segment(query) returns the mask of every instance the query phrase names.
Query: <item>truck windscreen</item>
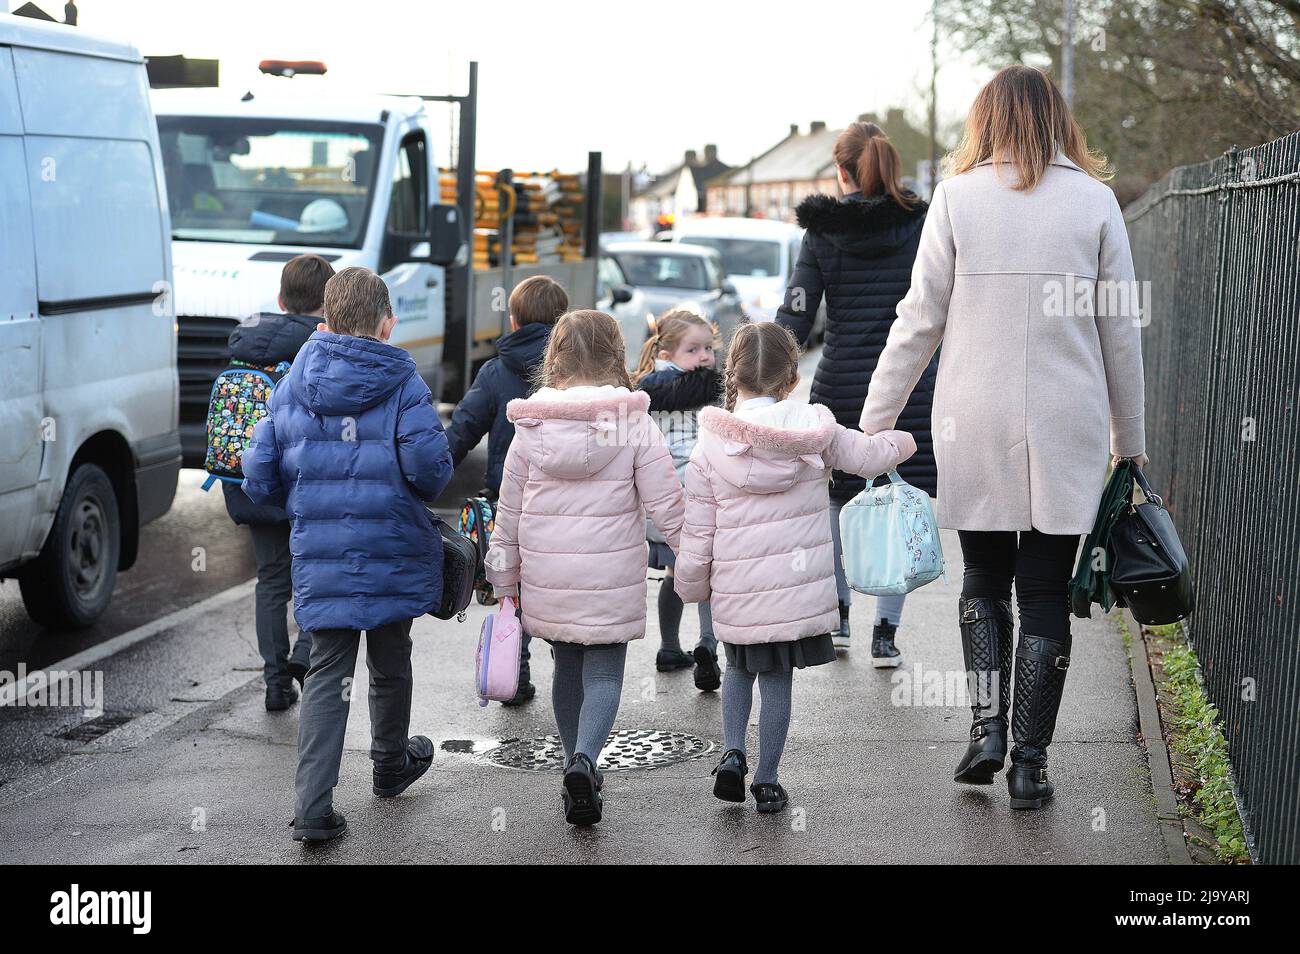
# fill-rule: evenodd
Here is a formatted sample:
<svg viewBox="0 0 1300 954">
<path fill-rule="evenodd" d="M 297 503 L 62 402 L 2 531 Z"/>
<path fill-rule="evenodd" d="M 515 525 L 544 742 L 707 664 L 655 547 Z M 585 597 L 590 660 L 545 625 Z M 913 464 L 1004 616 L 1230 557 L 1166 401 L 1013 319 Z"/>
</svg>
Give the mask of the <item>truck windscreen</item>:
<svg viewBox="0 0 1300 954">
<path fill-rule="evenodd" d="M 383 133 L 380 125 L 231 117 L 189 116 L 158 116 L 158 124 L 174 239 L 301 246 L 358 247 L 362 244 Z"/>
</svg>

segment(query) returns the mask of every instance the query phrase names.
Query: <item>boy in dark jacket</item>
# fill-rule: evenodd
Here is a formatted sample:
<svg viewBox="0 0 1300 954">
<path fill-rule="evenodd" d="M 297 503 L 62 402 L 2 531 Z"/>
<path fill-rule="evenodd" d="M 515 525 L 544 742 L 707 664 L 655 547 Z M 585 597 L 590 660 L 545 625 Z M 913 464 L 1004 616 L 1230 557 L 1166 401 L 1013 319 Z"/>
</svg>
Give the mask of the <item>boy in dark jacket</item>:
<svg viewBox="0 0 1300 954">
<path fill-rule="evenodd" d="M 568 309 L 568 297 L 562 286 L 547 276 L 533 276 L 518 284 L 509 296 L 508 307 L 512 331 L 499 339 L 497 346 L 498 356 L 487 361 L 479 371 L 470 390 L 455 408 L 447 433 L 454 465 L 458 466 L 485 434 L 489 434 L 488 460 L 483 495 L 494 502 L 499 494 L 505 459 L 515 432 L 514 426 L 506 417 L 507 404 L 513 399 L 527 397 L 533 389 L 532 382 L 546 349 L 551 328 Z M 519 684 L 515 697 L 503 704 L 510 706 L 523 704 L 535 697 L 535 688 L 530 679 L 530 638 L 524 634 Z"/>
<path fill-rule="evenodd" d="M 249 526 L 258 570 L 255 592 L 257 644 L 264 662 L 265 706 L 268 711 L 284 711 L 299 699 L 294 679 L 301 685 L 308 669 L 311 645 L 311 635 L 301 627 L 291 652 L 286 611 L 292 592 L 288 515 L 281 508 L 254 504 L 237 483 L 221 481 L 227 510 L 234 523 Z M 288 262 L 282 272 L 278 303 L 282 313 L 258 313 L 235 328 L 228 339 L 232 360 L 261 368 L 272 368 L 284 361 L 292 362 L 320 321 L 325 285 L 335 270 L 318 255 L 299 255 Z"/>
<path fill-rule="evenodd" d="M 385 282 L 367 268 L 351 267 L 336 274 L 325 287 L 323 330 L 315 331 L 271 396 L 269 415 L 258 423 L 244 457 L 245 491 L 254 502 L 285 507 L 293 527 L 291 539 L 296 619 L 314 638 L 300 716 L 294 840 L 327 840 L 344 832 L 347 821 L 333 809 L 332 792 L 337 783 L 361 630 L 366 632 L 374 794 L 395 797 L 426 772 L 433 758 L 433 743 L 425 736 L 408 737 L 412 688 L 410 629 L 414 618 L 437 608 L 441 594 L 442 537 L 424 503 L 439 496 L 453 474 L 448 444 L 428 389 L 407 352 L 386 343 L 396 323 Z"/>
</svg>

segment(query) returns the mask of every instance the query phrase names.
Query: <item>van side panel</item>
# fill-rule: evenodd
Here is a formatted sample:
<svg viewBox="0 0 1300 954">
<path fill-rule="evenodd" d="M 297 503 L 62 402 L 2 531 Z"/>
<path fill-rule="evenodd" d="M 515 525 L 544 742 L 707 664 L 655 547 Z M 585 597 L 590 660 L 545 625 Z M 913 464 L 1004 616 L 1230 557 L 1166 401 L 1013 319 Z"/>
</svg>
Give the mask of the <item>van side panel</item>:
<svg viewBox="0 0 1300 954">
<path fill-rule="evenodd" d="M 156 137 L 151 109 L 148 103 L 145 71 L 141 64 L 15 46 L 12 50 L 26 133 L 38 135 L 73 135 L 91 138 L 109 138 L 149 142 Z"/>
<path fill-rule="evenodd" d="M 67 310 L 68 303 L 127 295 L 143 295 L 148 314 L 158 284 L 166 278 L 160 221 L 161 215 L 150 148 L 145 141 L 126 141 L 64 136 L 27 136 L 26 141 L 27 164 L 34 220 L 39 298 L 45 310 Z M 123 338 L 121 345 L 136 342 Z"/>
</svg>

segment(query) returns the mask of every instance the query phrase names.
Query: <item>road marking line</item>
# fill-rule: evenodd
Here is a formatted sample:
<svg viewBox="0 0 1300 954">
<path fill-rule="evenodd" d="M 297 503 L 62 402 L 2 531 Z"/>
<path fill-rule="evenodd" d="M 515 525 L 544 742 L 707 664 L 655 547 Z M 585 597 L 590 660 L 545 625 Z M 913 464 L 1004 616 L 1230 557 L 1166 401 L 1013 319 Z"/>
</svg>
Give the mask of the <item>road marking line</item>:
<svg viewBox="0 0 1300 954">
<path fill-rule="evenodd" d="M 24 680 L 0 686 L 0 707 L 12 706 L 20 699 L 25 699 L 37 686 L 50 687 L 50 672 L 66 673 L 86 670 L 103 660 L 160 633 L 208 613 L 230 602 L 252 595 L 257 580 L 251 579 L 184 608 L 173 612 L 36 671 L 28 673 Z"/>
</svg>

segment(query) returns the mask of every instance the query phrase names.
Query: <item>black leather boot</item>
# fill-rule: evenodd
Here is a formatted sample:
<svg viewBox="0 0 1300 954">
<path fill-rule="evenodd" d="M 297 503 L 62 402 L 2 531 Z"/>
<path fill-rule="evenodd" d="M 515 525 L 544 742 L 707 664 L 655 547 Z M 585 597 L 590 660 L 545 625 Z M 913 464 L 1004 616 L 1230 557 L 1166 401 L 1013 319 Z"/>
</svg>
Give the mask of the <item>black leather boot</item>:
<svg viewBox="0 0 1300 954">
<path fill-rule="evenodd" d="M 955 781 L 967 784 L 988 785 L 1004 766 L 1007 750 L 1008 713 L 1010 706 L 1012 679 L 1012 642 L 1014 623 L 1010 602 L 985 598 L 959 600 L 959 618 L 965 665 L 971 683 L 968 687 L 973 716 L 969 745 L 954 774 Z"/>
<path fill-rule="evenodd" d="M 1069 662 L 1070 639 L 1057 640 L 1027 634 L 1021 631 L 1016 651 L 1015 694 L 1012 716 L 1012 730 L 1015 743 L 1011 753 L 1012 765 L 1007 775 L 1011 809 L 1037 809 L 1054 794 L 1054 787 L 1048 779 L 1046 768 L 1047 750 L 1053 735 Z"/>
</svg>

